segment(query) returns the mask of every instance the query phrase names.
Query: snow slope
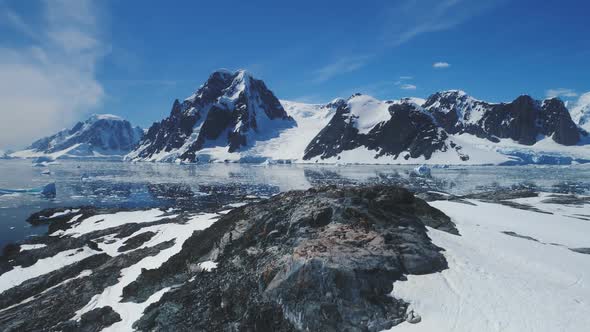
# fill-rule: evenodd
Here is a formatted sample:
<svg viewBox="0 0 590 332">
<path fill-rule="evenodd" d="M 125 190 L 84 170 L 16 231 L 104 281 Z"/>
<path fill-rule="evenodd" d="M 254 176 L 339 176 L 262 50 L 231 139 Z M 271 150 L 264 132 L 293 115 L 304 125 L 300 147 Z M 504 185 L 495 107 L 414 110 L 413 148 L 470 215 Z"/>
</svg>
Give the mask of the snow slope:
<svg viewBox="0 0 590 332">
<path fill-rule="evenodd" d="M 448 201 L 437 201 L 430 204 L 450 216 L 457 225 L 462 236 L 455 236 L 429 228 L 429 235 L 435 244 L 445 249 L 444 254 L 449 264 L 449 268 L 440 273 L 420 276 L 409 276 L 407 281 L 395 283 L 392 296 L 408 301 L 413 311 L 421 316 L 421 322 L 414 324 L 404 322 L 388 331 L 587 331 L 590 321 L 590 256 L 572 251 L 568 248 L 590 247 L 590 241 L 587 236 L 590 231 L 590 223 L 578 214 L 590 214 L 590 205 L 559 205 L 540 202 L 547 196 L 514 200 L 555 214 L 548 214 L 512 208 L 507 206 L 476 201 L 470 201 L 473 205 Z M 508 235 L 502 232 L 513 232 L 526 238 Z"/>
<path fill-rule="evenodd" d="M 253 140 L 252 146 L 247 150 L 232 152 L 230 153 L 225 146 L 211 147 L 204 148 L 196 154 L 198 159 L 202 161 L 209 161 L 264 162 L 264 161 L 279 162 L 284 161 L 295 162 L 302 159 L 305 148 L 312 139 L 330 120 L 336 109 L 333 103 L 327 105 L 317 104 L 308 104 L 290 101 L 280 100 L 286 112 L 296 121 L 296 126 L 289 128 L 282 129 L 274 138 L 267 140 Z"/>
</svg>

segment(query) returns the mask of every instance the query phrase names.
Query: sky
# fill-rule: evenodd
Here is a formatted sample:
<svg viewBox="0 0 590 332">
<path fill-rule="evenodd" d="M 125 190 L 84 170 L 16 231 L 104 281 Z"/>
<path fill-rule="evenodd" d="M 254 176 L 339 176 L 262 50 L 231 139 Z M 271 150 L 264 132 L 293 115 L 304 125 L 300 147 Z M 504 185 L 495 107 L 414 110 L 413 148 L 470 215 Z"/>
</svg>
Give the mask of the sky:
<svg viewBox="0 0 590 332">
<path fill-rule="evenodd" d="M 266 83 L 279 99 L 321 103 L 360 92 L 382 99 L 394 99 L 407 96 L 426 97 L 439 90 L 460 89 L 479 99 L 496 102 L 509 101 L 524 93 L 539 99 L 556 96 L 573 103 L 582 94 L 590 90 L 590 27 L 587 16 L 590 4 L 583 0 L 553 0 L 535 1 L 483 0 L 283 1 L 200 1 L 178 0 L 163 1 L 115 0 L 0 0 L 0 148 L 21 148 L 39 138 L 71 125 L 93 113 L 112 113 L 126 118 L 136 125 L 146 127 L 168 115 L 174 100 L 189 97 L 216 68 L 246 69 Z"/>
</svg>

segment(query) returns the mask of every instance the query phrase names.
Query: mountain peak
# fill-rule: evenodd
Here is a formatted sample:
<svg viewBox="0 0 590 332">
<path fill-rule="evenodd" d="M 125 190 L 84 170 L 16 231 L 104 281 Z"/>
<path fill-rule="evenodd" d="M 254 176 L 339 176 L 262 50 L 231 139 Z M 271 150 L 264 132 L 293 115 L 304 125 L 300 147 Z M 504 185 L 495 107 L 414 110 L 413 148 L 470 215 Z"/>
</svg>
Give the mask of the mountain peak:
<svg viewBox="0 0 590 332">
<path fill-rule="evenodd" d="M 197 159 L 198 151 L 206 148 L 227 147 L 229 152 L 247 149 L 258 139 L 277 135 L 278 131 L 295 125 L 294 120 L 288 115 L 279 101 L 262 80 L 256 79 L 247 70 L 230 71 L 226 69 L 221 69 L 212 73 L 204 84 L 192 95 L 179 104 L 175 103 L 170 117 L 152 126 L 145 137 L 140 149 L 133 152 L 129 158 L 149 159 L 166 152 L 164 158 L 174 160 L 178 158 L 192 161 Z"/>
<path fill-rule="evenodd" d="M 124 119 L 118 116 L 111 114 L 92 114 L 88 120 L 85 122 L 93 122 L 101 120 L 114 121 L 125 121 Z"/>
</svg>

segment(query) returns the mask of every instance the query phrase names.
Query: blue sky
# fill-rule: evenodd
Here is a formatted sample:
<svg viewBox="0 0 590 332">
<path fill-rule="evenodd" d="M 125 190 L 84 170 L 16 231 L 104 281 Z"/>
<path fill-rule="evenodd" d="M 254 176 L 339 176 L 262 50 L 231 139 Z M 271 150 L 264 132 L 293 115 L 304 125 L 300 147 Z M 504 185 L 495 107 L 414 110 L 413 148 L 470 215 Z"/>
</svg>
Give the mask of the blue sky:
<svg viewBox="0 0 590 332">
<path fill-rule="evenodd" d="M 216 68 L 247 69 L 266 82 L 279 98 L 320 103 L 360 91 L 384 99 L 412 96 L 425 97 L 439 90 L 462 89 L 477 98 L 493 101 L 508 101 L 525 92 L 542 99 L 549 94 L 572 100 L 590 89 L 590 27 L 587 16 L 590 6 L 586 1 L 574 0 L 520 1 L 496 0 L 306 1 L 124 1 L 56 0 L 38 1 L 0 0 L 0 99 L 0 113 L 5 121 L 0 126 L 0 146 L 20 146 L 93 113 L 113 113 L 127 118 L 135 124 L 147 126 L 167 115 L 174 99 L 188 97 Z"/>
</svg>

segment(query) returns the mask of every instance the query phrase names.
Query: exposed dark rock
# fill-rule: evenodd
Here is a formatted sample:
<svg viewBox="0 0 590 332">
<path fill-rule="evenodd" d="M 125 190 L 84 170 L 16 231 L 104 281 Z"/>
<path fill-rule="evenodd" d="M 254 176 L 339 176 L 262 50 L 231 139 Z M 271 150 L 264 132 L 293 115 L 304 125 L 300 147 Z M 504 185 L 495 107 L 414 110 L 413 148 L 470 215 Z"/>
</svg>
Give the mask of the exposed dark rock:
<svg viewBox="0 0 590 332">
<path fill-rule="evenodd" d="M 150 240 L 156 233 L 150 231 L 146 231 L 128 239 L 123 243 L 124 245 L 119 248 L 118 249 L 119 252 L 122 252 L 137 248 L 142 245 L 146 242 Z"/>
<path fill-rule="evenodd" d="M 114 311 L 110 306 L 103 307 L 94 309 L 82 315 L 79 322 L 69 321 L 58 326 L 64 332 L 72 332 L 76 331 L 87 332 L 98 332 L 105 328 L 110 326 L 114 323 L 121 321 L 120 315 Z"/>
<path fill-rule="evenodd" d="M 522 235 L 512 231 L 503 231 L 502 233 L 506 234 L 507 235 L 524 239 L 529 240 L 536 242 L 540 242 L 540 241 L 532 237 L 524 235 Z"/>
<path fill-rule="evenodd" d="M 207 229 L 197 232 L 183 244 L 182 250 L 156 270 L 144 270 L 139 278 L 124 290 L 124 301 L 143 301 L 157 290 L 174 285 L 181 285 L 165 294 L 160 301 L 148 307 L 143 318 L 134 325 L 138 330 L 252 330 L 268 330 L 281 331 L 304 330 L 340 331 L 345 330 L 364 330 L 375 331 L 391 327 L 405 320 L 407 304 L 388 295 L 392 290 L 393 281 L 403 279 L 406 274 L 432 273 L 446 268 L 447 264 L 438 247 L 429 242 L 425 225 L 457 234 L 456 229 L 448 217 L 403 189 L 387 185 L 357 188 L 343 188 L 329 187 L 284 193 L 232 211 Z M 218 261 L 218 267 L 211 272 L 202 272 L 196 264 L 209 260 Z"/>
<path fill-rule="evenodd" d="M 585 254 L 589 254 L 590 256 L 590 248 L 569 248 L 570 250 L 575 252 Z"/>
<path fill-rule="evenodd" d="M 497 190 L 476 193 L 470 194 L 463 196 L 464 198 L 475 199 L 485 201 L 496 202 L 521 198 L 539 197 L 539 193 L 532 189 L 505 189 L 501 188 Z"/>
<path fill-rule="evenodd" d="M 580 131 L 571 118 L 570 112 L 567 109 L 562 101 L 556 98 L 553 98 L 544 102 L 540 118 L 541 124 L 541 131 L 543 135 L 551 136 L 554 141 L 560 144 L 567 145 L 576 145 L 580 140 Z"/>
<path fill-rule="evenodd" d="M 570 194 L 568 195 L 550 195 L 550 197 L 541 201 L 543 203 L 549 204 L 572 205 L 577 205 L 590 204 L 590 197 L 581 197 L 576 195 Z"/>
</svg>

